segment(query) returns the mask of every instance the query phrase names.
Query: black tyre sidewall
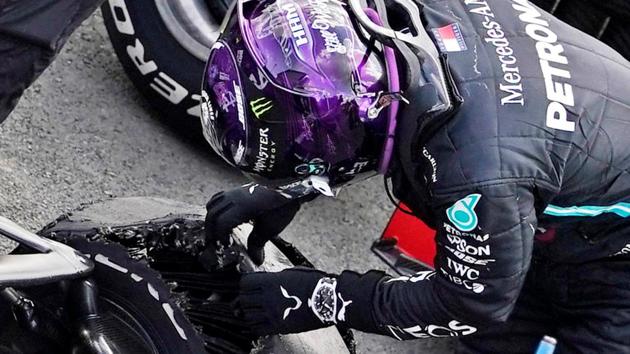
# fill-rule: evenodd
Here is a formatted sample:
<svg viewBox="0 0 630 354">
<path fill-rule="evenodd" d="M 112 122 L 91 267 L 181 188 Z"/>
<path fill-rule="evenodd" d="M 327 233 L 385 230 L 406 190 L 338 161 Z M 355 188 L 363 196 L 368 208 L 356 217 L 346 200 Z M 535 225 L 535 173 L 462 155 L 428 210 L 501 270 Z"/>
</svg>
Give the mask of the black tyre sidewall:
<svg viewBox="0 0 630 354">
<path fill-rule="evenodd" d="M 143 268 L 147 268 L 146 263 L 130 260 L 125 251 L 114 254 L 110 253 L 106 255 L 111 262 L 127 268 L 129 272 L 125 273 L 95 261 L 95 270 L 92 275 L 99 287 L 100 295 L 110 300 L 131 314 L 157 347 L 160 353 L 169 354 L 204 353 L 205 349 L 199 335 L 176 304 L 172 301 L 170 292 L 158 278 L 145 277 L 141 280 L 134 280 L 130 275 L 135 274 L 142 274 Z M 85 254 L 89 254 L 93 261 L 98 252 L 97 244 L 89 242 L 84 235 L 77 235 L 68 237 L 67 244 Z M 165 303 L 172 310 L 176 325 L 171 320 L 164 308 Z M 159 301 L 147 290 L 150 284 Z M 179 331 L 183 331 L 186 339 L 182 338 Z M 150 270 L 153 274 L 157 275 L 156 271 Z"/>
<path fill-rule="evenodd" d="M 197 142 L 204 141 L 200 121 L 199 94 L 205 63 L 195 57 L 179 44 L 162 21 L 154 0 L 109 0 L 104 2 L 101 8 L 105 24 L 115 51 L 125 71 L 137 88 L 167 123 L 180 133 Z M 157 91 L 163 83 L 173 91 L 172 81 L 188 92 L 180 102 L 177 95 L 177 104 L 170 101 Z M 147 64 L 143 73 L 128 51 L 131 47 L 132 53 L 140 53 L 140 45 L 143 49 L 144 56 L 141 63 L 155 62 L 155 66 Z M 115 16 L 111 11 L 115 9 Z"/>
<path fill-rule="evenodd" d="M 203 207 L 160 198 L 134 197 L 112 199 L 86 204 L 71 213 L 62 215 L 39 232 L 40 236 L 56 239 L 67 239 L 68 234 L 81 238 L 86 242 L 91 239 L 103 240 L 99 235 L 105 230 L 130 230 L 142 233 L 143 225 L 148 225 L 152 229 L 163 227 L 169 228 L 175 224 L 181 225 L 176 229 L 188 230 L 195 233 L 202 232 L 206 212 Z M 261 353 L 310 353 L 319 352 L 346 353 L 348 349 L 339 330 L 332 327 L 313 332 L 280 336 L 271 336 L 263 339 L 258 348 Z M 279 271 L 293 265 L 284 255 L 283 250 L 286 246 L 276 248 L 269 244 L 265 267 L 256 271 Z M 243 271 L 253 270 L 253 263 L 249 261 L 240 264 Z M 243 244 L 247 243 L 241 232 L 237 242 Z M 71 244 L 81 251 L 85 248 L 82 244 Z M 118 241 L 117 237 L 109 238 L 104 236 L 113 243 Z M 180 302 L 182 293 L 176 293 L 175 296 Z M 204 333 L 204 339 L 207 339 L 206 335 L 212 337 L 212 332 Z M 345 336 L 350 341 L 354 341 L 351 337 Z M 128 281 L 125 276 L 120 281 Z M 142 290 L 145 297 L 147 292 Z M 128 241 L 133 243 L 133 238 Z"/>
</svg>

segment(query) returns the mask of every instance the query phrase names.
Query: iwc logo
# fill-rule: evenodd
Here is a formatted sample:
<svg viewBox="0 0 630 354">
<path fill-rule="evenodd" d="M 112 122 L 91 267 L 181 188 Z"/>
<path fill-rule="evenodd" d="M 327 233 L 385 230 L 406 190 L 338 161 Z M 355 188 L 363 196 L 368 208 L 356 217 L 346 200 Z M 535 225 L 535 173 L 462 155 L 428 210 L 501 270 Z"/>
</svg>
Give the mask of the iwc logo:
<svg viewBox="0 0 630 354">
<path fill-rule="evenodd" d="M 451 223 L 460 231 L 467 232 L 474 230 L 478 225 L 478 219 L 474 209 L 481 198 L 481 194 L 471 194 L 458 201 L 451 207 L 447 209 L 446 214 Z"/>
</svg>

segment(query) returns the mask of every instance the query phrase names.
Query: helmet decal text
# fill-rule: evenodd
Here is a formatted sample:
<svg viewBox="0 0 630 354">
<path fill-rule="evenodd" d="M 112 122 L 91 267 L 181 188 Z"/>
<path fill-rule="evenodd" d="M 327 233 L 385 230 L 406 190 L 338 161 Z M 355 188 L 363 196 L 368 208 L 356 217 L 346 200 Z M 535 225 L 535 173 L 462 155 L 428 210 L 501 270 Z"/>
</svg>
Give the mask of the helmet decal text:
<svg viewBox="0 0 630 354">
<path fill-rule="evenodd" d="M 268 172 L 274 169 L 276 159 L 276 145 L 274 141 L 269 137 L 269 128 L 260 128 L 259 131 L 259 149 L 254 168 L 255 172 Z"/>
</svg>

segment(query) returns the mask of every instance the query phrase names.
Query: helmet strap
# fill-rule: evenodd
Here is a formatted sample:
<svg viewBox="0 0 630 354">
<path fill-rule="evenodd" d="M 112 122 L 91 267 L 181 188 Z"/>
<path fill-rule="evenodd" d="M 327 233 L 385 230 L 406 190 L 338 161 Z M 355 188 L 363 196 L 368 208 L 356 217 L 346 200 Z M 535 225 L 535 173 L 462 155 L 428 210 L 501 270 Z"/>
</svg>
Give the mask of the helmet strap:
<svg viewBox="0 0 630 354">
<path fill-rule="evenodd" d="M 401 94 L 397 94 L 400 99 L 393 99 L 390 97 L 381 104 L 380 102 L 383 97 L 380 92 L 375 102 L 377 106 L 371 107 L 368 111 L 368 116 L 373 115 L 375 112 L 377 117 L 379 112 L 386 107 L 389 107 L 389 112 L 387 128 L 387 133 L 378 170 L 382 175 L 387 173 L 394 149 L 394 141 L 397 123 L 397 117 L 400 105 L 399 101 L 403 99 L 408 103 Z M 400 83 L 398 66 L 395 55 L 394 49 L 383 43 L 383 51 L 388 73 L 389 90 L 395 93 L 400 91 Z M 378 12 L 370 8 L 364 8 L 363 13 L 372 23 L 378 27 L 383 28 L 383 23 Z M 382 106 L 378 108 L 379 103 Z"/>
</svg>

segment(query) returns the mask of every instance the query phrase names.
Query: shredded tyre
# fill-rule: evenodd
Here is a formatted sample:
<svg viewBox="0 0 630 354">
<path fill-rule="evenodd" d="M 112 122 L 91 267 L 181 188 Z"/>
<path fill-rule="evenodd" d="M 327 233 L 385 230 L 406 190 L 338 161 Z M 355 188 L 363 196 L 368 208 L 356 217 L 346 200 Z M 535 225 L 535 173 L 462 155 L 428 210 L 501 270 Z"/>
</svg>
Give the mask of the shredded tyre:
<svg viewBox="0 0 630 354">
<path fill-rule="evenodd" d="M 210 278 L 197 261 L 196 255 L 203 250 L 203 228 L 205 211 L 198 207 L 162 199 L 148 198 L 122 198 L 86 205 L 73 213 L 62 216 L 42 230 L 41 235 L 63 239 L 66 235 L 122 245 L 129 256 L 141 262 L 147 261 L 150 267 L 158 271 L 161 278 L 173 292 L 172 300 L 197 330 L 208 353 L 247 353 L 255 349 L 256 353 L 346 353 L 354 351 L 354 342 L 349 331 L 338 331 L 335 327 L 299 334 L 267 337 L 259 340 L 251 335 L 241 324 L 230 321 L 230 316 L 224 316 L 232 309 L 203 306 L 211 293 L 207 291 Z M 307 265 L 307 261 L 295 250 L 283 243 L 279 243 L 280 247 L 286 247 L 287 252 L 294 261 L 290 261 L 280 249 L 272 245 L 266 247 L 266 261 L 263 268 L 256 268 L 252 262 L 245 258 L 240 267 L 246 271 L 257 270 L 278 271 L 296 264 Z M 244 245 L 245 232 L 240 232 L 235 241 Z"/>
<path fill-rule="evenodd" d="M 197 332 L 179 308 L 170 289 L 161 278 L 160 274 L 149 267 L 146 261 L 132 259 L 124 247 L 96 238 L 89 238 L 80 233 L 62 231 L 57 234 L 51 232 L 47 235 L 58 241 L 69 245 L 90 258 L 96 266 L 91 276 L 98 286 L 98 307 L 101 318 L 97 321 L 103 332 L 113 339 L 121 351 L 132 353 L 176 354 L 196 354 L 203 351 L 204 345 Z M 54 332 L 58 333 L 58 337 L 67 339 L 66 347 L 50 348 L 34 333 L 26 331 L 7 317 L 11 313 L 1 306 L 0 316 L 3 320 L 3 329 L 0 342 L 8 344 L 22 353 L 67 352 L 74 343 L 72 336 L 62 333 L 75 333 L 63 315 L 66 300 L 63 285 L 58 283 L 39 286 L 16 289 L 35 302 L 41 317 L 43 311 L 48 313 L 48 318 L 56 318 Z M 28 252 L 26 248 L 20 247 L 14 253 Z M 46 325 L 49 329 L 52 324 L 46 321 Z"/>
</svg>

